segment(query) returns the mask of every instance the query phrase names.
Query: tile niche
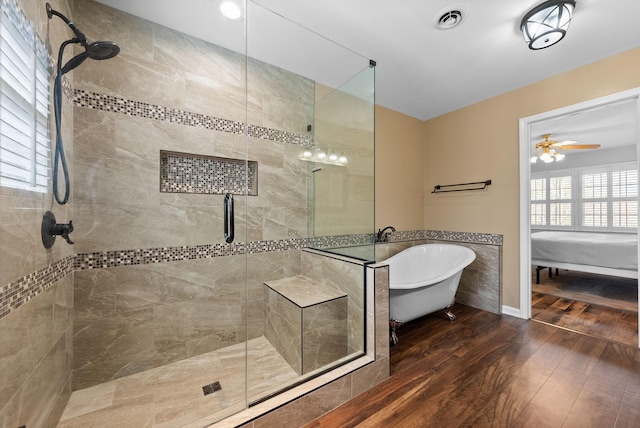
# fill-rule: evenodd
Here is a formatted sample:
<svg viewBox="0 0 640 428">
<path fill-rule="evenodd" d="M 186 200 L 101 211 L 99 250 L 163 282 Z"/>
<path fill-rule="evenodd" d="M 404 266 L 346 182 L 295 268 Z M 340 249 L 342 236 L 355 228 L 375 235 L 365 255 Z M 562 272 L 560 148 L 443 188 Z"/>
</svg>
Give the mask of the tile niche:
<svg viewBox="0 0 640 428">
<path fill-rule="evenodd" d="M 160 150 L 160 192 L 165 193 L 218 194 L 224 194 L 229 193 L 241 195 L 258 196 L 258 164 L 254 161 L 202 155 Z"/>
</svg>

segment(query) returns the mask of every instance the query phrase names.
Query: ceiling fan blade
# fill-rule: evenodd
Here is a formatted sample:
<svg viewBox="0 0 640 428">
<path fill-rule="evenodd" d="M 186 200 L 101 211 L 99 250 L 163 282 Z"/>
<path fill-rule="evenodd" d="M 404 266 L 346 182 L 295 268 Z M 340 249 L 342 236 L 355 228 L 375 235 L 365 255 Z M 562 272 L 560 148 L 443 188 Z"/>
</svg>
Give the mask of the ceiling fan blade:
<svg viewBox="0 0 640 428">
<path fill-rule="evenodd" d="M 557 147 L 561 147 L 566 145 L 570 145 L 578 143 L 578 141 L 572 140 L 565 140 L 563 141 L 555 141 L 553 142 L 553 146 Z"/>
<path fill-rule="evenodd" d="M 570 149 L 596 149 L 601 147 L 600 144 L 578 144 L 576 145 L 572 145 L 558 146 L 558 148 L 563 150 Z"/>
</svg>

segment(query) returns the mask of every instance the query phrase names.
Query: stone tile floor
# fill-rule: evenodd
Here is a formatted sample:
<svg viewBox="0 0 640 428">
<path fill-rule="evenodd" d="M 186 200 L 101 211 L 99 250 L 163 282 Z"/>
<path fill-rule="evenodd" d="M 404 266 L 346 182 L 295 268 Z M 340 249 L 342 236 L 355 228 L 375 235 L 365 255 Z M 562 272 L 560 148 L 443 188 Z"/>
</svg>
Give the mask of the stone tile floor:
<svg viewBox="0 0 640 428">
<path fill-rule="evenodd" d="M 221 418 L 246 408 L 245 393 L 249 402 L 274 392 L 299 377 L 294 371 L 263 336 L 246 342 L 239 344 L 105 383 L 73 392 L 59 423 L 59 428 L 92 427 L 175 427 L 184 425 L 220 411 Z M 216 382 L 220 383 L 221 389 L 208 395 L 203 394 L 203 386 Z M 245 353 L 248 349 L 249 364 L 245 365 Z"/>
</svg>

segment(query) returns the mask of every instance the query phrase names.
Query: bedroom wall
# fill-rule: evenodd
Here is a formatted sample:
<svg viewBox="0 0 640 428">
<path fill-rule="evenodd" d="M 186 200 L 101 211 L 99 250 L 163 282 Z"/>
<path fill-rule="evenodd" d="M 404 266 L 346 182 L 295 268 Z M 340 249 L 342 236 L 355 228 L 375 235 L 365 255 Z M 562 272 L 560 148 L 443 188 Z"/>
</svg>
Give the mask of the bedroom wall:
<svg viewBox="0 0 640 428">
<path fill-rule="evenodd" d="M 503 305 L 519 309 L 519 263 L 520 253 L 519 230 L 519 168 L 518 164 L 519 142 L 519 119 L 525 117 L 640 86 L 640 49 L 636 48 L 584 66 L 429 120 L 424 123 L 425 136 L 424 151 L 424 229 L 503 234 L 504 238 Z M 430 194 L 433 185 L 457 183 L 493 179 L 493 184 L 484 192 L 460 192 L 444 194 Z"/>
</svg>

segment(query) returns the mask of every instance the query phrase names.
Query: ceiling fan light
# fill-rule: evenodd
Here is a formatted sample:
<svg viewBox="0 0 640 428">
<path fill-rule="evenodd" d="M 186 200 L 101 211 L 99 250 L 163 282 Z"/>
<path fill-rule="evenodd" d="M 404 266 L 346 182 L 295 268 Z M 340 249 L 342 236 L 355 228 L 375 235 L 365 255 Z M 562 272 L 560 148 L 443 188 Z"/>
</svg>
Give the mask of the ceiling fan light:
<svg viewBox="0 0 640 428">
<path fill-rule="evenodd" d="M 564 159 L 565 155 L 560 153 L 556 153 L 555 156 L 554 155 L 556 161 L 562 161 L 560 160 Z"/>
<path fill-rule="evenodd" d="M 536 163 L 538 158 L 538 157 L 539 156 L 535 155 L 531 157 L 530 160 L 531 163 Z"/>
<path fill-rule="evenodd" d="M 539 156 L 540 160 L 544 161 L 546 163 L 552 162 L 553 161 L 553 157 L 547 152 L 544 152 Z"/>
<path fill-rule="evenodd" d="M 571 0 L 548 0 L 529 11 L 522 20 L 520 27 L 525 41 L 530 49 L 535 50 L 543 49 L 553 45 L 560 41 L 565 36 L 571 20 L 573 10 L 575 6 L 575 1 Z"/>
</svg>

